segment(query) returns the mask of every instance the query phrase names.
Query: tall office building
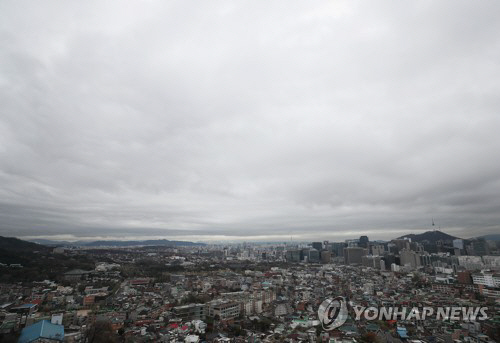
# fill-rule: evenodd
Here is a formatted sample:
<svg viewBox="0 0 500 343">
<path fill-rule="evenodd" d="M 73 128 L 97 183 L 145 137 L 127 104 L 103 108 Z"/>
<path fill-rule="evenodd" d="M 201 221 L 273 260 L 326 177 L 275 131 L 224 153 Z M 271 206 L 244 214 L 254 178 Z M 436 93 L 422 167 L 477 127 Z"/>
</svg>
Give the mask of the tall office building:
<svg viewBox="0 0 500 343">
<path fill-rule="evenodd" d="M 312 244 L 312 248 L 317 249 L 315 250 L 321 251 L 323 249 L 323 245 L 322 242 L 313 242 Z"/>
<path fill-rule="evenodd" d="M 381 261 L 382 261 L 380 256 L 366 255 L 367 256 L 362 256 L 362 262 L 363 266 L 371 267 L 372 268 L 377 269 L 381 269 Z"/>
<path fill-rule="evenodd" d="M 342 242 L 333 242 L 335 243 L 331 243 L 332 251 L 332 252 L 334 255 L 335 256 L 340 257 L 344 256 L 344 248 L 346 244 Z"/>
<path fill-rule="evenodd" d="M 360 236 L 358 245 L 363 248 L 368 248 L 369 241 L 368 236 Z"/>
<path fill-rule="evenodd" d="M 403 266 L 409 266 L 413 269 L 415 269 L 421 266 L 421 264 L 420 255 L 417 253 L 408 249 L 402 249 L 400 252 L 400 265 Z"/>
<path fill-rule="evenodd" d="M 396 240 L 392 240 L 391 242 L 396 249 L 395 250 L 396 253 L 403 249 L 410 249 L 410 245 L 411 241 L 407 239 L 394 239 Z"/>
<path fill-rule="evenodd" d="M 300 262 L 301 256 L 301 251 L 299 250 L 287 250 L 285 254 L 285 258 L 287 262 Z"/>
<path fill-rule="evenodd" d="M 323 250 L 320 252 L 321 262 L 325 264 L 332 262 L 331 261 L 331 252 L 327 250 Z"/>
<path fill-rule="evenodd" d="M 385 252 L 384 245 L 380 244 L 375 244 L 377 245 L 372 245 L 371 248 L 372 255 L 375 255 L 382 256 L 384 253 Z"/>
<path fill-rule="evenodd" d="M 312 263 L 319 263 L 320 261 L 320 251 L 313 248 L 308 251 L 308 261 Z"/>
<path fill-rule="evenodd" d="M 349 247 L 344 249 L 344 260 L 346 264 L 362 264 L 362 257 L 367 255 L 367 250 L 363 248 L 359 247 Z"/>
</svg>

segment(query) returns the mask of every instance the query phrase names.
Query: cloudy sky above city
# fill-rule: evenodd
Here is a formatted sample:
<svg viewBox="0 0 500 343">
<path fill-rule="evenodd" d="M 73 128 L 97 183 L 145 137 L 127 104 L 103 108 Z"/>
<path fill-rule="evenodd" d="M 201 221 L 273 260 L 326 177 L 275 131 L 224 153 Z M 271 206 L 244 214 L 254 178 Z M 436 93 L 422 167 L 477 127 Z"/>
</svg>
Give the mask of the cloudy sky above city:
<svg viewBox="0 0 500 343">
<path fill-rule="evenodd" d="M 376 1 L 139 1 L 135 2 L 81 1 L 35 2 L 1 1 L 0 12 L 0 235 L 28 238 L 77 239 L 130 239 L 161 238 L 197 241 L 242 240 L 344 240 L 366 234 L 372 239 L 387 239 L 431 229 L 431 218 L 442 231 L 464 238 L 500 232 L 500 38 L 500 3 L 496 1 Z"/>
</svg>

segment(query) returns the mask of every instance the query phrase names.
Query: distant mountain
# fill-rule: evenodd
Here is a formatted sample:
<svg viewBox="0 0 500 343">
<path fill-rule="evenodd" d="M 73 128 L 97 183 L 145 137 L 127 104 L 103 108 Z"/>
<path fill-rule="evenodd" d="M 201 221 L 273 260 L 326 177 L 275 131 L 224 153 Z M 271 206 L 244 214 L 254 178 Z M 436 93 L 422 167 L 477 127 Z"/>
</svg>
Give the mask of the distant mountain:
<svg viewBox="0 0 500 343">
<path fill-rule="evenodd" d="M 159 240 L 155 240 L 133 241 L 100 241 L 88 242 L 81 244 L 75 244 L 80 242 L 75 242 L 74 245 L 87 246 L 114 246 L 118 247 L 135 246 L 203 246 L 207 244 L 203 243 L 197 243 L 186 241 L 172 241 L 164 239 Z"/>
<path fill-rule="evenodd" d="M 139 241 L 135 240 L 131 241 L 118 241 L 114 240 L 106 241 L 105 240 L 95 241 L 87 242 L 89 241 L 77 241 L 73 242 L 65 241 L 56 241 L 44 239 L 35 239 L 31 241 L 48 246 L 60 246 L 91 247 L 110 246 L 117 247 L 140 246 L 203 246 L 207 244 L 203 243 L 197 243 L 186 241 L 172 241 L 164 239 L 158 240 L 149 240 Z"/>
<path fill-rule="evenodd" d="M 437 230 L 435 231 L 428 231 L 421 234 L 411 234 L 399 237 L 398 239 L 410 238 L 412 242 L 417 242 L 421 243 L 425 241 L 432 243 L 434 243 L 438 241 L 451 241 L 455 239 L 458 239 L 458 237 L 453 236 Z"/>
<path fill-rule="evenodd" d="M 39 244 L 22 240 L 12 237 L 6 237 L 0 236 L 0 251 L 15 252 L 21 253 L 22 252 L 44 251 L 48 251 L 50 248 L 44 245 Z"/>
<path fill-rule="evenodd" d="M 43 239 L 33 239 L 28 241 L 32 242 L 48 246 L 75 246 L 75 242 L 62 241 L 58 241 Z"/>
<path fill-rule="evenodd" d="M 487 235 L 485 235 L 478 237 L 475 238 L 482 238 L 486 240 L 499 241 L 500 241 L 500 234 L 491 234 Z"/>
</svg>

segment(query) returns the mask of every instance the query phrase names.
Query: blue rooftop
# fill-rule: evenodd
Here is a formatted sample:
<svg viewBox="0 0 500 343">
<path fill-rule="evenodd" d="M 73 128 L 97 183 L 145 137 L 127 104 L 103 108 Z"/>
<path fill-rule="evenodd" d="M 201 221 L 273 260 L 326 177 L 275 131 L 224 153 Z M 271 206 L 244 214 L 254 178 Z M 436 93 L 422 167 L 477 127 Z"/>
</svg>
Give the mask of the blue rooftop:
<svg viewBox="0 0 500 343">
<path fill-rule="evenodd" d="M 64 338 L 64 326 L 60 325 L 52 324 L 49 320 L 44 320 L 36 323 L 30 326 L 24 328 L 21 333 L 18 343 L 28 343 L 40 338 L 50 339 L 63 342 Z"/>
<path fill-rule="evenodd" d="M 408 330 L 404 327 L 397 327 L 397 332 L 401 338 L 408 338 L 407 331 Z"/>
</svg>

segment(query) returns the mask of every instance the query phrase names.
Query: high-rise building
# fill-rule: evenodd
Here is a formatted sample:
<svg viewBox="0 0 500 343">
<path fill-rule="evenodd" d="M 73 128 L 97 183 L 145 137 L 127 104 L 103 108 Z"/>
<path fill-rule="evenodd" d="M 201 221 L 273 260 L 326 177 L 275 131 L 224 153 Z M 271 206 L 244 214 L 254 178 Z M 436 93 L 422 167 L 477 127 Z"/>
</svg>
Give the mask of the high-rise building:
<svg viewBox="0 0 500 343">
<path fill-rule="evenodd" d="M 346 264 L 362 264 L 362 257 L 367 255 L 367 250 L 363 248 L 359 247 L 349 247 L 344 249 L 344 260 Z"/>
<path fill-rule="evenodd" d="M 381 258 L 380 256 L 366 255 L 367 256 L 362 256 L 362 262 L 363 266 L 370 267 L 376 269 L 380 269 L 381 262 Z"/>
<path fill-rule="evenodd" d="M 336 256 L 340 257 L 344 256 L 344 252 L 343 251 L 346 244 L 342 242 L 333 242 L 335 243 L 331 243 L 332 249 L 332 253 Z"/>
<path fill-rule="evenodd" d="M 413 269 L 417 268 L 421 266 L 420 255 L 417 253 L 408 249 L 402 249 L 400 252 L 400 265 L 403 266 L 409 266 Z"/>
<path fill-rule="evenodd" d="M 312 244 L 312 248 L 317 250 L 320 251 L 323 249 L 323 245 L 322 242 L 313 242 Z"/>
<path fill-rule="evenodd" d="M 373 255 L 375 255 L 382 256 L 384 253 L 385 252 L 384 245 L 381 244 L 371 245 L 371 251 Z"/>
<path fill-rule="evenodd" d="M 320 251 L 317 250 L 313 248 L 314 249 L 309 249 L 308 254 L 308 262 L 315 263 L 319 263 L 320 261 Z"/>
<path fill-rule="evenodd" d="M 410 248 L 412 251 L 419 252 L 423 252 L 425 250 L 423 245 L 417 242 L 411 242 L 410 244 Z"/>
<path fill-rule="evenodd" d="M 326 264 L 331 262 L 331 252 L 327 250 L 322 250 L 320 254 L 321 260 L 321 262 Z"/>
<path fill-rule="evenodd" d="M 420 258 L 421 266 L 427 266 L 431 265 L 431 255 L 430 255 L 427 253 L 422 253 L 424 254 L 420 254 Z"/>
<path fill-rule="evenodd" d="M 366 249 L 367 248 L 368 248 L 369 241 L 368 236 L 360 236 L 358 244 L 359 246 Z"/>
<path fill-rule="evenodd" d="M 345 241 L 347 247 L 359 247 L 359 239 L 350 239 Z"/>
<path fill-rule="evenodd" d="M 391 265 L 397 263 L 397 260 L 395 255 L 390 253 L 385 253 L 383 258 L 385 262 L 385 266 L 387 270 L 391 270 Z"/>
<path fill-rule="evenodd" d="M 301 258 L 301 251 L 299 250 L 287 250 L 285 256 L 286 261 L 289 262 L 300 262 Z"/>
<path fill-rule="evenodd" d="M 396 253 L 403 249 L 410 249 L 410 245 L 411 241 L 407 239 L 396 239 L 391 241 L 391 243 L 395 246 L 396 250 Z"/>
</svg>

